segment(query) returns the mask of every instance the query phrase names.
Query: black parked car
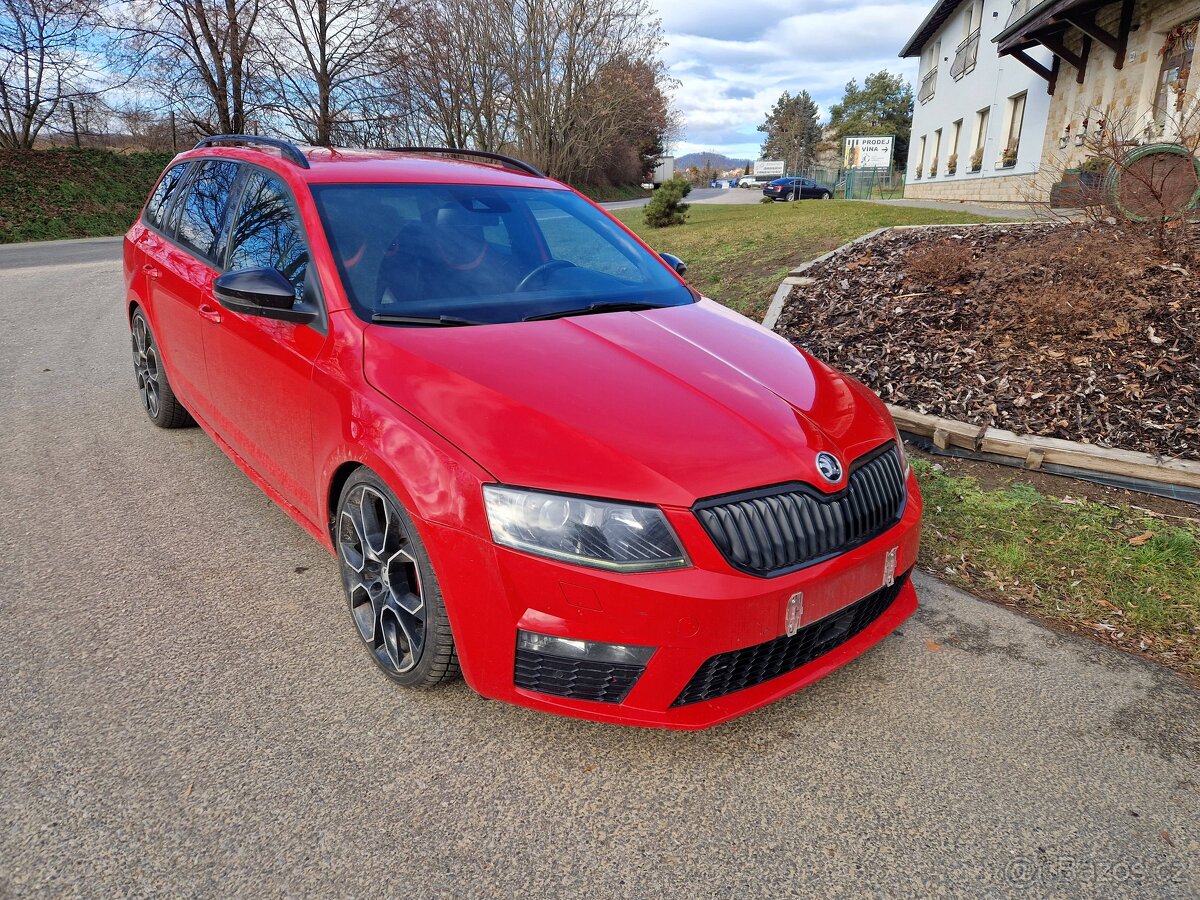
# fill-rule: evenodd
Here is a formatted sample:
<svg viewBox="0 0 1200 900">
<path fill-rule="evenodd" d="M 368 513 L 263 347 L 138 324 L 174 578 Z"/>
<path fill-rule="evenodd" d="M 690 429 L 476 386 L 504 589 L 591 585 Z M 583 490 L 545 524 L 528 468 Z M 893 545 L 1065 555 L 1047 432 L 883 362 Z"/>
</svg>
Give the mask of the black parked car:
<svg viewBox="0 0 1200 900">
<path fill-rule="evenodd" d="M 826 200 L 831 199 L 833 195 L 833 189 L 819 184 L 811 179 L 786 177 L 773 180 L 763 188 L 764 196 L 777 200 L 821 199 Z"/>
</svg>

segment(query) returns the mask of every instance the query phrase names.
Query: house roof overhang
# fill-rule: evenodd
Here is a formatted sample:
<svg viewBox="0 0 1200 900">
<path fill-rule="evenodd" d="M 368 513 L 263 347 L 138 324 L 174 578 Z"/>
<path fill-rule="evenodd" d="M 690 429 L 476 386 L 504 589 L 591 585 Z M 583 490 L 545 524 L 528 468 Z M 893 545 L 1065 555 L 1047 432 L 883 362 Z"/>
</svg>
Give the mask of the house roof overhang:
<svg viewBox="0 0 1200 900">
<path fill-rule="evenodd" d="M 1047 79 L 1052 94 L 1060 60 L 1076 67 L 1076 81 L 1082 84 L 1093 39 L 1113 50 L 1113 67 L 1119 69 L 1123 67 L 1135 0 L 1042 0 L 993 38 L 999 56 L 1011 55 Z M 1095 19 L 1098 10 L 1118 3 L 1123 5 L 1117 34 L 1113 34 L 1100 26 Z M 1053 71 L 1029 58 L 1027 50 L 1040 45 L 1049 49 L 1055 56 Z M 1077 29 L 1082 35 L 1081 49 L 1077 52 L 1069 49 L 1064 39 L 1071 29 Z"/>
<path fill-rule="evenodd" d="M 939 0 L 933 7 L 903 47 L 899 55 L 902 58 L 918 57 L 930 39 L 961 4 L 963 0 Z"/>
</svg>

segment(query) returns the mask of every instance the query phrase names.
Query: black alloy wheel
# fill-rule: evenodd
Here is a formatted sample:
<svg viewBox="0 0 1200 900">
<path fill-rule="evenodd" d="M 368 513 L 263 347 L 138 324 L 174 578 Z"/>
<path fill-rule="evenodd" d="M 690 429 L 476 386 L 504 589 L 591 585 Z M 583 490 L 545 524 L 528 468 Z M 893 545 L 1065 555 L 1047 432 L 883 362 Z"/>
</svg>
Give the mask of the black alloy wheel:
<svg viewBox="0 0 1200 900">
<path fill-rule="evenodd" d="M 131 319 L 131 337 L 133 361 L 137 387 L 142 406 L 153 423 L 163 428 L 178 428 L 195 424 L 193 419 L 176 398 L 165 373 L 156 341 L 142 310 L 137 309 Z"/>
<path fill-rule="evenodd" d="M 437 580 L 412 521 L 389 490 L 370 470 L 361 469 L 347 483 L 337 510 L 336 547 L 349 606 L 358 634 L 374 661 L 390 679 L 409 687 L 428 687 L 458 675 L 457 659 Z"/>
</svg>

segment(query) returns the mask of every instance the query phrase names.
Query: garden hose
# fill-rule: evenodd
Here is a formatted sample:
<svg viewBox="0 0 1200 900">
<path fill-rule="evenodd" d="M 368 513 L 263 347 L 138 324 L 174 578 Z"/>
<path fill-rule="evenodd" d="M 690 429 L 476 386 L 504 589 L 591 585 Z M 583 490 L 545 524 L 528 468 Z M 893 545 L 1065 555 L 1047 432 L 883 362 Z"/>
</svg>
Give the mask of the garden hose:
<svg viewBox="0 0 1200 900">
<path fill-rule="evenodd" d="M 1110 166 L 1104 176 L 1102 188 L 1106 204 L 1112 209 L 1132 221 L 1139 222 L 1164 221 L 1177 218 L 1200 203 L 1200 162 L 1187 147 L 1176 143 L 1156 143 L 1133 148 L 1118 164 Z M 1127 176 L 1132 166 L 1141 161 L 1157 155 L 1179 156 L 1191 159 L 1195 172 L 1197 185 L 1187 200 L 1177 205 L 1173 212 L 1164 211 L 1161 216 L 1143 214 L 1127 208 L 1121 197 L 1122 178 Z"/>
</svg>

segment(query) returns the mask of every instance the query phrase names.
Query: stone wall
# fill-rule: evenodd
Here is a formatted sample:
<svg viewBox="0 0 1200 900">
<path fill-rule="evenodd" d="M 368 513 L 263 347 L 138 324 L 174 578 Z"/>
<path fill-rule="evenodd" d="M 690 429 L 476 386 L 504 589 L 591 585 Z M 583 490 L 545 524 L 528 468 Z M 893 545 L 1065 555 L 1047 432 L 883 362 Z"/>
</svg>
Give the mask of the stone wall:
<svg viewBox="0 0 1200 900">
<path fill-rule="evenodd" d="M 994 202 L 1031 202 L 1045 200 L 1049 188 L 1035 175 L 1014 175 L 997 177 L 966 177 L 956 181 L 953 176 L 928 182 L 914 181 L 906 183 L 904 193 L 905 199 L 937 199 Z"/>
<path fill-rule="evenodd" d="M 1083 84 L 1077 83 L 1077 69 L 1063 61 L 1049 110 L 1042 159 L 1044 171 L 1061 173 L 1064 168 L 1077 165 L 1088 155 L 1088 147 L 1076 144 L 1085 117 L 1089 118 L 1088 129 L 1094 137 L 1099 118 L 1106 110 L 1118 112 L 1123 121 L 1109 123 L 1125 137 L 1147 141 L 1172 139 L 1176 136 L 1169 122 L 1166 134 L 1145 131 L 1153 121 L 1153 103 L 1161 62 L 1159 53 L 1167 33 L 1178 24 L 1200 16 L 1200 0 L 1139 0 L 1136 6 L 1123 69 L 1114 68 L 1114 52 L 1099 42 L 1091 40 Z M 1097 23 L 1113 34 L 1119 31 L 1120 4 L 1112 4 L 1098 11 Z M 1077 29 L 1070 29 L 1066 41 L 1067 47 L 1078 54 L 1085 40 Z M 1200 85 L 1200 73 L 1194 70 L 1188 87 L 1193 96 Z M 1066 147 L 1061 146 L 1063 137 L 1067 137 Z"/>
</svg>

